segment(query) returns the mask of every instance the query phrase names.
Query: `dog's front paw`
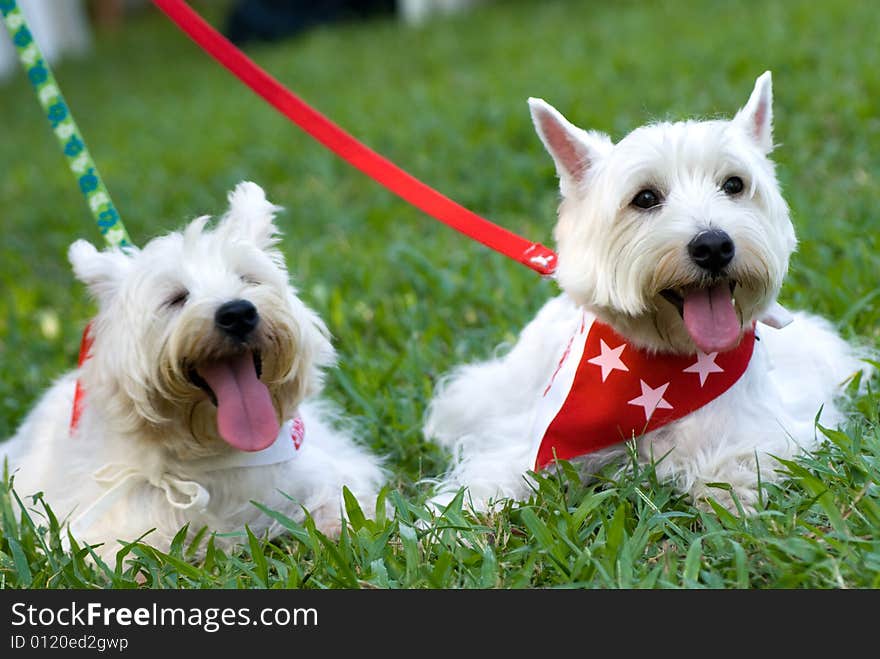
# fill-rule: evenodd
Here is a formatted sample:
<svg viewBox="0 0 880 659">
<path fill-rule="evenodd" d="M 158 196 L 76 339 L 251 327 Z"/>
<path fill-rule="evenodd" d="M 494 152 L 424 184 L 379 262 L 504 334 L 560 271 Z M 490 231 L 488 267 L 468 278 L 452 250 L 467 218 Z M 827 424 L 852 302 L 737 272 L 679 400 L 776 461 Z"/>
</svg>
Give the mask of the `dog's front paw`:
<svg viewBox="0 0 880 659">
<path fill-rule="evenodd" d="M 762 459 L 760 466 L 754 455 L 732 455 L 711 465 L 705 465 L 695 477 L 695 482 L 686 490 L 695 506 L 702 510 L 711 511 L 710 498 L 734 515 L 739 515 L 741 510 L 745 515 L 755 514 L 759 506 L 760 496 L 759 482 L 772 480 L 776 477 L 770 463 Z"/>
<path fill-rule="evenodd" d="M 705 483 L 695 487 L 691 494 L 694 504 L 698 509 L 708 512 L 712 512 L 713 508 L 710 503 L 710 499 L 717 503 L 734 515 L 740 515 L 740 511 L 746 516 L 756 514 L 759 498 L 756 483 L 749 486 L 733 486 L 727 483 Z"/>
<path fill-rule="evenodd" d="M 335 540 L 340 537 L 343 525 L 343 520 L 342 516 L 337 518 L 323 518 L 320 522 L 316 522 L 316 527 L 322 534 L 331 539 Z"/>
</svg>

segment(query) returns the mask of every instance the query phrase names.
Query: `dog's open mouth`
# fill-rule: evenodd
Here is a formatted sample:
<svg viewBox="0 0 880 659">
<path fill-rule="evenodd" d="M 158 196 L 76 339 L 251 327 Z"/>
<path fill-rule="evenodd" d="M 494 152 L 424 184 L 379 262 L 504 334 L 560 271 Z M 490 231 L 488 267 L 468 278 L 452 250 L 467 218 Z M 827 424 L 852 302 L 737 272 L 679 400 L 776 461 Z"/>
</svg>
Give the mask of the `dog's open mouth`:
<svg viewBox="0 0 880 659">
<path fill-rule="evenodd" d="M 676 308 L 682 317 L 687 331 L 698 348 L 705 353 L 723 352 L 736 348 L 741 337 L 741 323 L 735 307 L 734 291 L 738 283 L 731 279 L 720 279 L 707 286 L 693 286 L 676 289 L 664 289 L 660 294 Z"/>
<path fill-rule="evenodd" d="M 262 361 L 259 352 L 245 352 L 201 363 L 189 369 L 189 376 L 193 384 L 204 390 L 217 408 L 217 426 L 221 437 L 234 448 L 245 451 L 260 451 L 271 445 L 276 438 L 280 428 L 270 393 L 266 385 L 260 380 Z"/>
</svg>

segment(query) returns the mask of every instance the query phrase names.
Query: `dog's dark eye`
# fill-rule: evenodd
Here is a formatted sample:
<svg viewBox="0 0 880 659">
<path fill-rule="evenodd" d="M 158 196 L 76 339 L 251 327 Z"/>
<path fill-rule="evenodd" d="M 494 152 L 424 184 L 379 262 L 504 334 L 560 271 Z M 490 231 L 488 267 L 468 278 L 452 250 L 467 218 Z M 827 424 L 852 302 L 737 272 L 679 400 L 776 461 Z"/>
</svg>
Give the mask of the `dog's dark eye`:
<svg viewBox="0 0 880 659">
<path fill-rule="evenodd" d="M 243 274 L 245 275 L 240 275 L 241 282 L 251 285 L 257 286 L 261 284 L 259 279 L 251 275 Z"/>
<path fill-rule="evenodd" d="M 189 293 L 185 290 L 177 292 L 167 300 L 166 299 L 165 305 L 169 307 L 177 307 L 181 306 L 187 302 Z"/>
<path fill-rule="evenodd" d="M 728 195 L 735 195 L 741 192 L 744 188 L 744 184 L 741 178 L 736 176 L 733 176 L 726 179 L 722 185 L 723 192 Z"/>
<path fill-rule="evenodd" d="M 661 198 L 659 193 L 651 189 L 643 189 L 636 194 L 630 203 L 638 208 L 649 209 L 661 204 Z"/>
</svg>

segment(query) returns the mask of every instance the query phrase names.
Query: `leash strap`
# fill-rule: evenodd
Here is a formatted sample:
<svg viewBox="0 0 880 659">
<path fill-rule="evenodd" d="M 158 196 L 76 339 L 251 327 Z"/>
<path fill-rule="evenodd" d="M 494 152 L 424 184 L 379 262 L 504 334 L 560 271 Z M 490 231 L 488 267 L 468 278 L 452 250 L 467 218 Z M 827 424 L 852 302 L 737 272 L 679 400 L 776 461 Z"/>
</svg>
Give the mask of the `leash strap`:
<svg viewBox="0 0 880 659">
<path fill-rule="evenodd" d="M 488 247 L 525 265 L 543 275 L 553 274 L 556 264 L 556 254 L 546 246 L 531 242 L 477 215 L 420 181 L 362 143 L 306 103 L 256 64 L 211 26 L 183 0 L 152 0 L 155 4 L 183 31 L 204 50 L 277 110 L 331 151 L 411 204 L 429 215 Z"/>
<path fill-rule="evenodd" d="M 76 178 L 78 186 L 106 242 L 112 247 L 131 246 L 131 242 L 120 217 L 59 88 L 52 72 L 35 41 L 24 16 L 15 0 L 0 0 L 0 14 L 12 39 L 20 61 L 32 86 L 66 158 L 69 168 Z"/>
</svg>

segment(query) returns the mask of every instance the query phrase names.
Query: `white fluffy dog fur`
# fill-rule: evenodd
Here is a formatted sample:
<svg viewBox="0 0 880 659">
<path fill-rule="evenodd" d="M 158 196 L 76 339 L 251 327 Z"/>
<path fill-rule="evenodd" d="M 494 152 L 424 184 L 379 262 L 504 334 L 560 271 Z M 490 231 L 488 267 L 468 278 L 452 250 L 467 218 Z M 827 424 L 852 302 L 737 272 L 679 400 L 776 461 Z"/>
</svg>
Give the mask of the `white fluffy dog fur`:
<svg viewBox="0 0 880 659">
<path fill-rule="evenodd" d="M 787 313 L 775 303 L 797 240 L 770 161 L 772 109 L 771 73 L 760 76 L 747 103 L 732 120 L 665 122 L 639 127 L 616 144 L 604 134 L 579 130 L 543 100 L 529 99 L 535 128 L 556 165 L 562 197 L 555 234 L 559 256 L 556 278 L 563 294 L 547 302 L 506 355 L 459 368 L 441 382 L 427 414 L 425 434 L 453 452 L 453 467 L 439 482 L 434 503 L 441 507 L 463 486 L 474 508 L 484 510 L 500 499 L 529 497 L 534 456 L 529 431 L 541 395 L 583 310 L 609 325 L 635 346 L 653 351 L 693 355 L 698 347 L 705 352 L 729 350 L 755 320 L 777 321 Z M 779 478 L 774 456 L 785 459 L 817 445 L 816 414 L 826 427 L 841 423 L 845 413 L 834 403 L 844 381 L 867 366 L 826 320 L 806 313 L 795 313 L 794 322 L 780 330 L 759 325 L 754 355 L 744 375 L 725 393 L 692 414 L 646 434 L 636 441 L 640 461 L 657 460 L 656 473 L 702 504 L 708 494 L 732 508 L 732 498 L 708 483 L 728 482 L 746 510 L 755 506 L 759 481 Z M 733 337 L 724 328 L 690 332 L 681 309 L 684 295 L 733 283 Z M 710 230 L 726 231 L 736 249 L 732 260 L 721 272 L 709 273 L 695 263 L 686 247 L 697 235 Z M 578 459 L 585 477 L 626 452 L 623 444 Z"/>
<path fill-rule="evenodd" d="M 256 184 L 244 182 L 229 194 L 230 209 L 213 230 L 207 227 L 207 216 L 192 221 L 184 230 L 151 240 L 143 249 L 99 251 L 81 239 L 68 252 L 76 275 L 100 304 L 92 326 L 93 346 L 84 366 L 62 377 L 46 392 L 10 441 L 0 445 L 0 460 L 6 457 L 20 495 L 42 492 L 57 516 L 68 518 L 79 541 L 103 544 L 98 553 L 107 556 L 119 548 L 115 540 L 130 541 L 153 529 L 145 541 L 166 551 L 176 532 L 187 522 L 192 533 L 203 526 L 233 535 L 216 537 L 219 544 L 228 547 L 240 541 L 245 524 L 256 534 L 277 534 L 282 529 L 250 502 L 256 501 L 301 521 L 306 508 L 324 532 L 337 533 L 342 522 L 342 488 L 346 484 L 369 513 L 385 475 L 378 459 L 330 422 L 331 408 L 315 398 L 322 385 L 322 370 L 335 361 L 324 322 L 299 299 L 289 282 L 273 219 L 276 210 Z M 299 416 L 305 424 L 304 442 L 291 459 L 247 467 L 247 456 L 259 453 L 275 440 L 291 442 L 288 421 Z M 76 379 L 84 385 L 85 405 L 73 436 L 69 431 Z M 248 324 L 235 314 L 220 321 L 218 310 L 232 300 L 245 310 Z"/>
</svg>

